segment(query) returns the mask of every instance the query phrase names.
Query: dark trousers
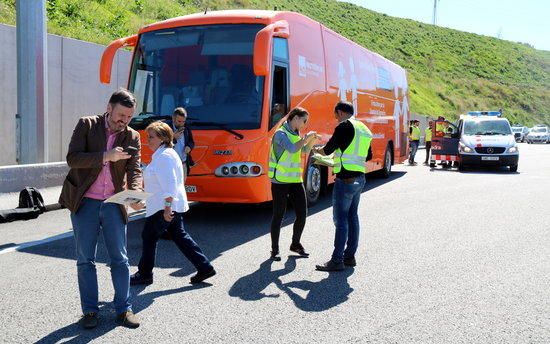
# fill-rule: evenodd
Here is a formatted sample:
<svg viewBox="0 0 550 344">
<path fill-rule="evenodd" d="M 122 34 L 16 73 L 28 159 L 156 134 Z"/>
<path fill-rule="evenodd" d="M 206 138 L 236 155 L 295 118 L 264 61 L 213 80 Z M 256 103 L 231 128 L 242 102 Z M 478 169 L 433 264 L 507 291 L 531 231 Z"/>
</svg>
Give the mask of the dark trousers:
<svg viewBox="0 0 550 344">
<path fill-rule="evenodd" d="M 172 222 L 165 221 L 163 215 L 163 211 L 161 210 L 146 219 L 142 234 L 143 246 L 142 256 L 138 265 L 139 273 L 145 276 L 151 276 L 155 261 L 157 243 L 162 233 L 166 230 L 171 234 L 173 241 L 186 258 L 190 261 L 199 272 L 210 271 L 212 267 L 208 259 L 197 244 L 188 233 L 184 230 L 183 213 L 175 212 Z"/>
<path fill-rule="evenodd" d="M 412 164 L 414 163 L 415 156 L 418 149 L 419 143 L 419 141 L 417 140 L 411 140 L 409 144 L 410 148 L 409 157 L 409 163 Z"/>
<path fill-rule="evenodd" d="M 289 199 L 295 209 L 296 219 L 293 226 L 292 244 L 299 244 L 306 220 L 307 214 L 307 202 L 304 187 L 302 183 L 288 183 L 282 184 L 272 183 L 271 186 L 273 202 L 273 215 L 271 225 L 272 251 L 279 252 L 279 239 L 282 220 L 286 211 L 287 203 Z"/>
<path fill-rule="evenodd" d="M 426 153 L 426 157 L 425 162 L 428 163 L 429 161 L 431 146 L 431 141 L 426 141 L 425 145 Z"/>
</svg>

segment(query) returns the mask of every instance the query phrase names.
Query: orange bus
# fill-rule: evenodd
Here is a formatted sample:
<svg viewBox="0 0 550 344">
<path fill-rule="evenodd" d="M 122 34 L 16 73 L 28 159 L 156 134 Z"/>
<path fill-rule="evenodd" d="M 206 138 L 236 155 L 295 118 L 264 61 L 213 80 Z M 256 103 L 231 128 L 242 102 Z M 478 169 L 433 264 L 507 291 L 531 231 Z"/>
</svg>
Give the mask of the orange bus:
<svg viewBox="0 0 550 344">
<path fill-rule="evenodd" d="M 128 46 L 134 47 L 133 57 L 128 86 L 138 100 L 136 115 L 130 125 L 140 131 L 153 120 L 169 119 L 175 107 L 184 106 L 188 113 L 187 125 L 193 130 L 195 147 L 191 154 L 195 163 L 186 181 L 189 200 L 202 202 L 257 203 L 271 200 L 270 181 L 267 175 L 269 150 L 273 134 L 282 124 L 290 108 L 301 106 L 311 113 L 306 131 L 315 130 L 322 136 L 321 143 L 328 141 L 336 125 L 333 109 L 338 100 L 347 100 L 353 103 L 357 119 L 363 121 L 373 132 L 373 159 L 366 164 L 369 172 L 377 171 L 387 177 L 391 172 L 391 164 L 403 162 L 407 157 L 409 107 L 406 71 L 396 64 L 354 43 L 306 16 L 291 12 L 248 10 L 232 10 L 196 14 L 175 18 L 145 26 L 135 35 L 114 41 L 106 49 L 101 60 L 100 79 L 102 83 L 110 83 L 112 62 L 117 49 Z M 315 203 L 323 189 L 335 179 L 330 168 L 314 164 L 310 156 L 304 159 L 304 181 L 309 202 Z M 144 146 L 143 163 L 149 162 L 151 152 Z"/>
</svg>

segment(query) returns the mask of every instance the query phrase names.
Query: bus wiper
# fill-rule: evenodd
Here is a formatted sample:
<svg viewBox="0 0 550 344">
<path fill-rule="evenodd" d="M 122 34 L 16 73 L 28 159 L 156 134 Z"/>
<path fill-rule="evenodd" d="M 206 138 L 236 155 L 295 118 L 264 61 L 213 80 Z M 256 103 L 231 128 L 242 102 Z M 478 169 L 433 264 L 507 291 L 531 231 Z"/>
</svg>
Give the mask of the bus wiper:
<svg viewBox="0 0 550 344">
<path fill-rule="evenodd" d="M 245 137 L 244 136 L 238 132 L 228 128 L 223 124 L 219 123 L 202 121 L 198 121 L 190 123 L 191 126 L 209 126 L 216 127 L 223 130 L 235 135 L 235 137 L 241 140 Z"/>
<path fill-rule="evenodd" d="M 154 113 L 150 112 L 142 112 L 135 117 L 135 118 L 155 120 L 167 119 L 172 118 L 168 115 L 155 115 Z M 148 116 L 150 114 L 153 116 Z"/>
<path fill-rule="evenodd" d="M 132 118 L 132 122 L 136 123 L 137 121 L 138 123 L 145 122 L 150 122 L 158 120 L 164 120 L 169 119 L 172 117 L 165 115 L 154 115 L 154 113 L 148 112 L 141 112 L 140 114 Z M 151 116 L 148 115 L 151 114 Z"/>
</svg>

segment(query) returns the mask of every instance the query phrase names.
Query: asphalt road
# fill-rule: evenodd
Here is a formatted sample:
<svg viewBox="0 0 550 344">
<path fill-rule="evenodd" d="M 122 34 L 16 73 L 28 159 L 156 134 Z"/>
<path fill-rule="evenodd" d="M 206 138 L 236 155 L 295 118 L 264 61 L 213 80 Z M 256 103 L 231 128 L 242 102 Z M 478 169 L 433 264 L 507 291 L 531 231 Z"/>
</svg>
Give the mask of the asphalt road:
<svg viewBox="0 0 550 344">
<path fill-rule="evenodd" d="M 309 259 L 289 258 L 283 249 L 281 262 L 267 262 L 270 245 L 268 229 L 271 213 L 269 206 L 220 205 L 198 204 L 186 215 L 187 229 L 212 260 L 219 274 L 208 283 L 197 287 L 188 284 L 194 268 L 179 253 L 172 242 L 162 241 L 159 245 L 154 285 L 132 289 L 134 308 L 143 323 L 136 331 L 116 326 L 111 302 L 113 295 L 105 249 L 100 245 L 98 257 L 101 309 L 101 325 L 93 330 L 82 330 L 77 323 L 80 316 L 73 238 L 69 237 L 9 252 L 4 249 L 23 243 L 66 233 L 71 229 L 66 210 L 48 212 L 36 220 L 0 225 L 0 342 L 11 343 L 97 342 L 108 343 L 486 343 L 550 343 L 550 145 L 522 145 L 518 174 L 499 169 L 470 170 L 462 173 L 455 170 L 430 169 L 425 166 L 397 165 L 391 179 L 369 179 L 360 204 L 362 232 L 357 268 L 331 274 L 314 271 L 314 265 L 328 259 L 332 250 L 333 230 L 330 196 L 310 209 L 302 244 L 312 253 Z M 135 272 L 141 249 L 140 232 L 143 221 L 135 221 L 128 227 L 128 237 L 131 271 Z M 290 245 L 292 212 L 289 213 L 281 237 L 281 248 Z"/>
</svg>

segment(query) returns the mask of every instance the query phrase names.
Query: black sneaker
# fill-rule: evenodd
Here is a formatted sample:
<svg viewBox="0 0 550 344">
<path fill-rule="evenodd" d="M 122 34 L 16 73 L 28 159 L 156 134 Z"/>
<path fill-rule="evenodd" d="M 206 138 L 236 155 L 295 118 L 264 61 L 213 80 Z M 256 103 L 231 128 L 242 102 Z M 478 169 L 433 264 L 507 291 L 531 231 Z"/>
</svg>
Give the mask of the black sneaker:
<svg viewBox="0 0 550 344">
<path fill-rule="evenodd" d="M 83 314 L 82 321 L 82 326 L 86 329 L 91 329 L 95 328 L 98 324 L 98 318 L 97 313 L 93 312 L 91 312 L 84 315 Z"/>
<path fill-rule="evenodd" d="M 291 244 L 290 248 L 290 252 L 291 251 L 296 253 L 302 257 L 309 257 L 309 253 L 307 253 L 302 245 L 298 243 L 299 244 Z"/>
<path fill-rule="evenodd" d="M 327 272 L 334 271 L 341 271 L 345 269 L 344 263 L 342 262 L 338 263 L 333 261 L 334 260 L 331 260 L 322 265 L 316 265 L 316 270 L 321 271 L 329 271 Z"/>
<path fill-rule="evenodd" d="M 270 259 L 273 261 L 281 261 L 281 257 L 279 253 L 279 251 L 271 251 L 271 254 Z"/>
<path fill-rule="evenodd" d="M 138 270 L 134 275 L 130 276 L 130 285 L 149 285 L 153 283 L 153 276 L 151 275 L 145 275 L 141 274 Z"/>
<path fill-rule="evenodd" d="M 195 276 L 191 277 L 190 282 L 192 284 L 196 284 L 202 282 L 207 279 L 217 274 L 214 268 L 211 268 L 211 269 L 204 272 L 198 272 Z"/>
<path fill-rule="evenodd" d="M 354 257 L 349 257 L 351 258 L 344 258 L 344 260 L 343 262 L 345 266 L 355 267 L 357 265 L 356 260 Z"/>
</svg>

